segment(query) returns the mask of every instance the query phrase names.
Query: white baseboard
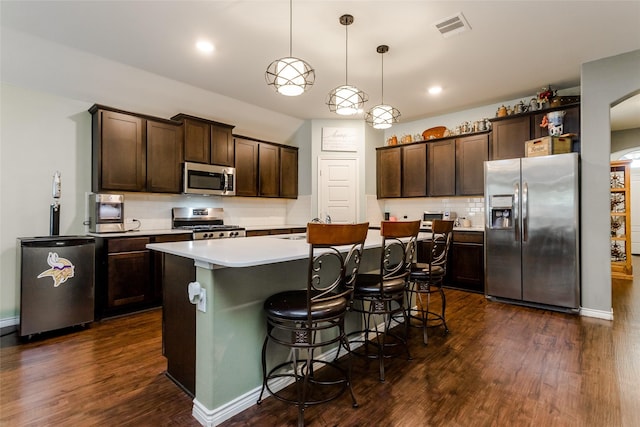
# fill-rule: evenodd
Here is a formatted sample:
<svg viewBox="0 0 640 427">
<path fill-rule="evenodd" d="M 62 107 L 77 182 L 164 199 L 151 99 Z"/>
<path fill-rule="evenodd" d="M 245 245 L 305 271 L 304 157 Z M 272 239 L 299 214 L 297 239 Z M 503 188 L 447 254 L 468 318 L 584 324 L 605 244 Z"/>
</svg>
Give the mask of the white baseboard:
<svg viewBox="0 0 640 427">
<path fill-rule="evenodd" d="M 591 317 L 596 318 L 607 320 L 612 320 L 614 319 L 613 314 L 613 309 L 610 311 L 597 310 L 581 307 L 580 310 L 580 315 L 587 317 Z"/>
<path fill-rule="evenodd" d="M 17 326 L 19 323 L 19 315 L 14 317 L 0 319 L 0 328 L 8 327 L 13 326 Z"/>
</svg>

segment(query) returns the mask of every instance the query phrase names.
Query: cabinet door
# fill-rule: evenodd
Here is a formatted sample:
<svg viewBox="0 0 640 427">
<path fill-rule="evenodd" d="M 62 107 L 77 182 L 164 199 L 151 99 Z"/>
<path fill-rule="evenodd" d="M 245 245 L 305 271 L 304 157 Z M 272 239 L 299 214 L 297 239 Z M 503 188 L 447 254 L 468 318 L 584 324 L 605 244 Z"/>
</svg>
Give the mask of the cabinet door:
<svg viewBox="0 0 640 427">
<path fill-rule="evenodd" d="M 188 119 L 184 119 L 184 161 L 210 164 L 210 148 L 211 142 L 210 127 L 209 123 Z"/>
<path fill-rule="evenodd" d="M 469 244 L 452 242 L 450 256 L 450 262 L 448 270 L 448 277 L 449 275 L 448 285 L 455 287 L 484 293 L 484 254 L 483 245 L 479 244 Z"/>
<path fill-rule="evenodd" d="M 456 195 L 484 195 L 484 161 L 488 160 L 488 135 L 484 134 L 456 139 Z"/>
<path fill-rule="evenodd" d="M 183 160 L 183 139 L 182 126 L 156 122 L 147 120 L 147 191 L 154 192 L 177 193 L 181 193 L 181 167 Z"/>
<path fill-rule="evenodd" d="M 259 196 L 264 197 L 279 197 L 280 193 L 280 152 L 279 147 L 269 144 L 263 143 L 259 143 L 259 152 L 258 156 L 259 162 L 258 170 L 259 176 Z"/>
<path fill-rule="evenodd" d="M 152 266 L 152 298 L 154 305 L 162 305 L 163 301 L 162 284 L 163 256 L 163 252 L 152 251 L 152 260 L 151 258 Z M 191 241 L 192 234 L 187 233 L 183 234 L 156 235 L 150 238 L 150 243 L 161 243 L 185 241 Z M 191 264 L 193 267 L 193 262 L 191 259 Z"/>
<path fill-rule="evenodd" d="M 423 197 L 427 196 L 427 143 L 423 144 L 418 144 L 402 147 L 402 197 Z"/>
<path fill-rule="evenodd" d="M 210 163 L 213 164 L 233 167 L 235 162 L 235 156 L 234 143 L 232 135 L 231 128 L 220 126 L 211 125 L 210 127 L 211 149 L 210 147 L 211 154 Z"/>
<path fill-rule="evenodd" d="M 107 265 L 108 273 L 107 288 L 107 308 L 112 309 L 128 306 L 142 305 L 149 301 L 152 297 L 151 285 L 150 252 L 149 250 L 108 254 Z"/>
<path fill-rule="evenodd" d="M 298 198 L 298 150 L 293 148 L 280 147 L 280 196 L 286 198 Z"/>
<path fill-rule="evenodd" d="M 519 117 L 493 122 L 491 147 L 490 156 L 491 160 L 495 160 L 515 158 L 522 158 L 525 154 L 525 141 L 530 140 L 531 131 L 530 127 L 530 115 Z"/>
<path fill-rule="evenodd" d="M 377 199 L 384 198 L 401 197 L 401 147 L 376 150 Z"/>
<path fill-rule="evenodd" d="M 428 196 L 451 196 L 455 195 L 455 139 L 445 141 L 428 143 Z"/>
<path fill-rule="evenodd" d="M 98 122 L 94 124 L 94 166 L 93 187 L 94 191 L 108 190 L 127 191 L 144 191 L 146 182 L 145 136 L 144 119 L 131 115 L 109 111 L 98 110 L 97 114 L 99 115 Z"/>
<path fill-rule="evenodd" d="M 258 143 L 254 141 L 239 138 L 235 138 L 235 157 L 236 179 L 236 196 L 258 196 Z"/>
</svg>

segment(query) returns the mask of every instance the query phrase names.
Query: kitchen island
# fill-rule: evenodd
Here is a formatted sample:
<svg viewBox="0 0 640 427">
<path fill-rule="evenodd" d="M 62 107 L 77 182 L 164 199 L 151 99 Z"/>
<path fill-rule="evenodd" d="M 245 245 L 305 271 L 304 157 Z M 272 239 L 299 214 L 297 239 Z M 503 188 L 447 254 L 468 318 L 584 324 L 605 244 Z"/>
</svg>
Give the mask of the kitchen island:
<svg viewBox="0 0 640 427">
<path fill-rule="evenodd" d="M 194 261 L 196 279 L 206 292 L 206 312 L 195 311 L 195 397 L 193 403 L 193 415 L 202 425 L 215 425 L 255 404 L 262 384 L 262 375 L 260 353 L 266 330 L 262 304 L 269 295 L 285 290 L 306 288 L 308 246 L 304 234 L 289 234 L 244 238 L 194 241 L 154 244 L 148 244 L 147 248 L 164 253 L 166 257 L 177 257 Z M 377 268 L 379 261 L 379 250 L 382 240 L 378 230 L 370 230 L 365 243 L 365 252 L 361 265 L 361 271 L 370 271 Z M 175 279 L 163 286 L 182 288 L 183 299 L 187 299 L 188 275 L 182 280 L 170 274 L 164 274 Z M 356 330 L 355 319 L 347 318 L 346 328 Z M 420 233 L 419 239 L 430 239 L 430 233 Z M 286 354 L 280 354 L 274 357 L 286 358 Z"/>
</svg>

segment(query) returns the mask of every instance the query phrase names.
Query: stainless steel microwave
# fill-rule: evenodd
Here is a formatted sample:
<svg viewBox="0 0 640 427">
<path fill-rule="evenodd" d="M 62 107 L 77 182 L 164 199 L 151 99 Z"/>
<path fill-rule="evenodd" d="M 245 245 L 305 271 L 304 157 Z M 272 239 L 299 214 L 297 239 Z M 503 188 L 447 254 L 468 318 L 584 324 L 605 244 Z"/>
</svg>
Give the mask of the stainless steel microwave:
<svg viewBox="0 0 640 427">
<path fill-rule="evenodd" d="M 235 168 L 215 165 L 201 164 L 200 163 L 184 162 L 183 189 L 183 193 L 190 194 L 213 195 L 219 195 L 230 196 L 235 195 Z"/>
</svg>

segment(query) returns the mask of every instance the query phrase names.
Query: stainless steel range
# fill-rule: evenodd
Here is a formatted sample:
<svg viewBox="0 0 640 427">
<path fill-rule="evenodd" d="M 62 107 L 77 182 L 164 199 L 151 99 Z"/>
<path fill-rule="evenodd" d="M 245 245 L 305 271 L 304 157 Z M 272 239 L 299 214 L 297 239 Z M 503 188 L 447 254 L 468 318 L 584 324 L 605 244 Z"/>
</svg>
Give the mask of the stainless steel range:
<svg viewBox="0 0 640 427">
<path fill-rule="evenodd" d="M 193 208 L 181 207 L 172 209 L 172 228 L 177 229 L 187 229 L 193 231 L 193 240 L 216 239 L 226 238 L 245 237 L 246 233 L 245 229 L 237 225 L 225 225 L 223 219 L 224 213 L 223 208 Z"/>
</svg>

